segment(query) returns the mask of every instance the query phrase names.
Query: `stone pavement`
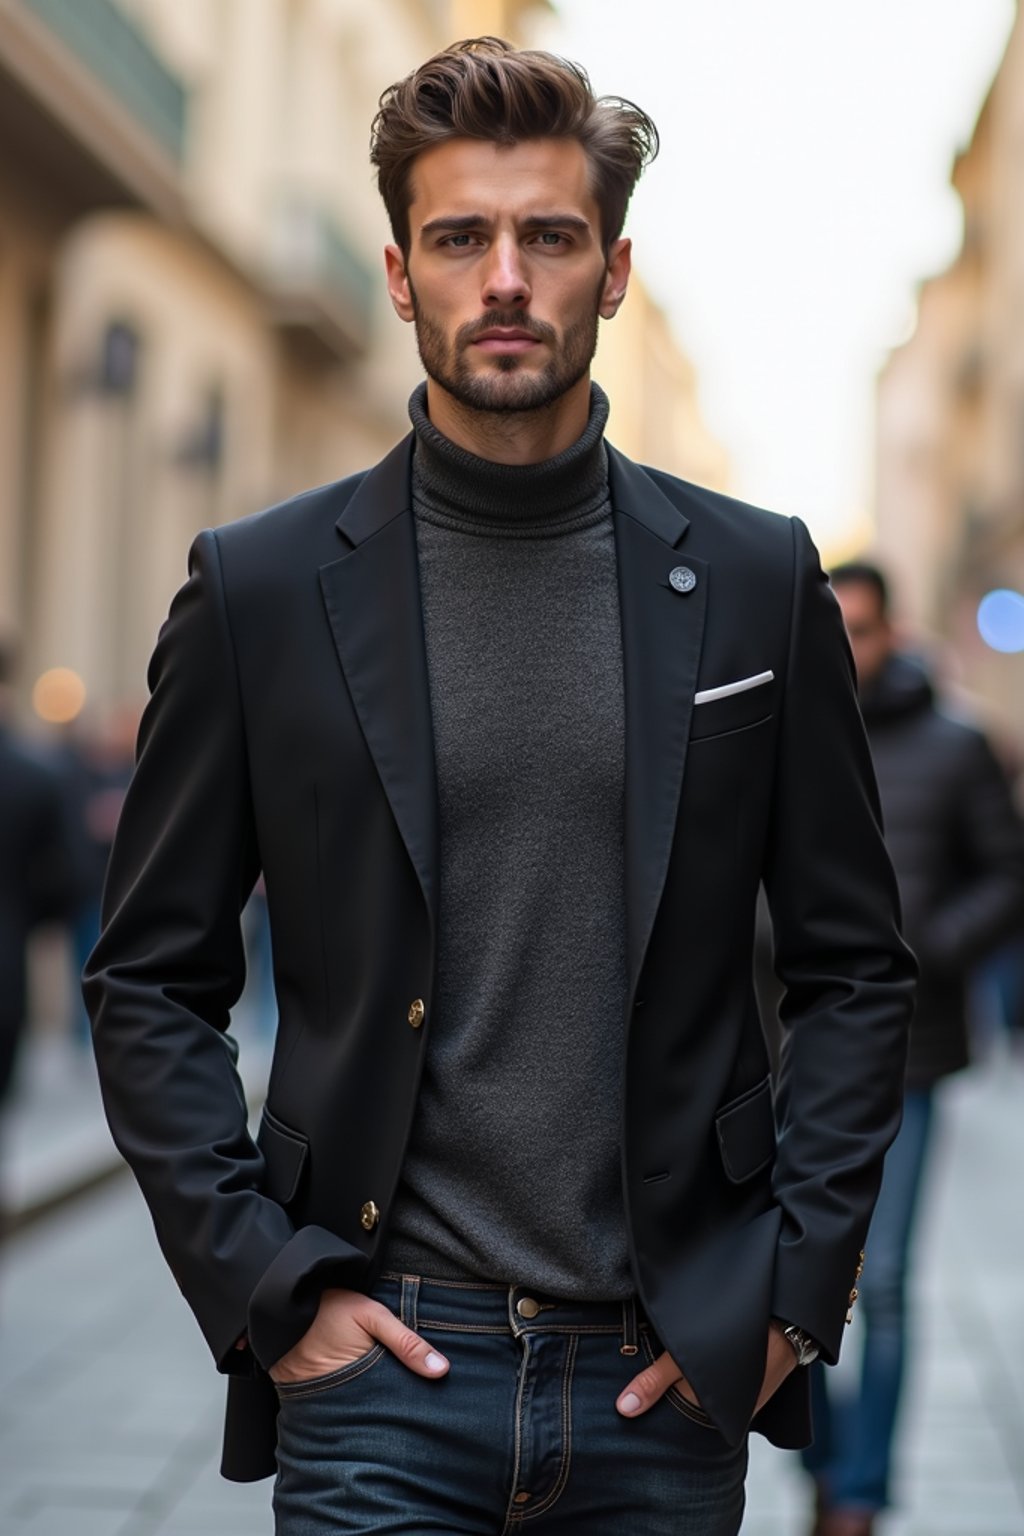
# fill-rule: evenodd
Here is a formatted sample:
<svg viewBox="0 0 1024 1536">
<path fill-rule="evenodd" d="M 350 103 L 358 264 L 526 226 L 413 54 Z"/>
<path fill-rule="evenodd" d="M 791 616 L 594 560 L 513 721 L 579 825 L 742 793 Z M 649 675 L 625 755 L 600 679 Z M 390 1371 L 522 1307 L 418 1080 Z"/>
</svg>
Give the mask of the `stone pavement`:
<svg viewBox="0 0 1024 1536">
<path fill-rule="evenodd" d="M 16 1536 L 270 1536 L 269 1483 L 235 1487 L 220 1480 L 215 1467 L 223 1394 L 196 1329 L 160 1258 L 140 1198 L 126 1178 L 89 1193 L 21 1234 L 0 1255 L 0 1533 Z M 1024 1536 L 1024 1231 L 1019 1171 L 1024 1164 L 1024 1069 L 1000 1060 L 951 1085 L 945 1101 L 946 1127 L 936 1161 L 919 1244 L 919 1361 L 907 1414 L 900 1510 L 881 1523 L 880 1536 Z M 745 1536 L 804 1536 L 806 1494 L 793 1460 L 754 1439 Z"/>
<path fill-rule="evenodd" d="M 21 1053 L 12 1101 L 0 1123 L 0 1206 L 13 1224 L 28 1220 L 74 1196 L 111 1173 L 120 1165 L 103 1116 L 92 1051 L 51 1030 L 30 1035 Z"/>
</svg>

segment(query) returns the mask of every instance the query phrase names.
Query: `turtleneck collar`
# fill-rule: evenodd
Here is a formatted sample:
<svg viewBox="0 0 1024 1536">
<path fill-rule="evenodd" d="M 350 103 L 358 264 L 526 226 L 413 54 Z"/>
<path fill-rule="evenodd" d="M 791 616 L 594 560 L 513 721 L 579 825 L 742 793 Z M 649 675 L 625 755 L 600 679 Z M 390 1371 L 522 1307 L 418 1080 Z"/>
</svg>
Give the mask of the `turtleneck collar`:
<svg viewBox="0 0 1024 1536">
<path fill-rule="evenodd" d="M 583 435 L 559 456 L 530 465 L 507 465 L 484 459 L 454 444 L 432 424 L 427 414 L 426 384 L 419 385 L 408 402 L 416 440 L 413 461 L 413 495 L 417 517 L 462 532 L 517 537 L 542 537 L 568 533 L 604 517 L 608 500 L 608 468 L 603 436 L 609 409 L 606 394 L 592 382 L 589 419 Z"/>
</svg>

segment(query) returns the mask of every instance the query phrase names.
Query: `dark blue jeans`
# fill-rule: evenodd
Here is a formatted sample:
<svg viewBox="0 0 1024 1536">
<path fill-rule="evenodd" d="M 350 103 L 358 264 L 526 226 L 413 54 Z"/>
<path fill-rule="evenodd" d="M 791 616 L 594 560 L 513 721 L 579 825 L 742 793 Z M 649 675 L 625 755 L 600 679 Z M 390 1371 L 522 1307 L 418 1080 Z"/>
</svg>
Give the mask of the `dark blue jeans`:
<svg viewBox="0 0 1024 1536">
<path fill-rule="evenodd" d="M 309 1382 L 279 1386 L 278 1468 L 274 1500 L 277 1536 L 319 1536 L 372 1532 L 385 1536 L 422 1536 L 428 1532 L 497 1536 L 522 1530 L 541 1536 L 624 1536 L 735 1536 L 742 1521 L 747 1450 L 728 1446 L 707 1418 L 674 1390 L 643 1416 L 627 1420 L 615 1410 L 616 1396 L 662 1347 L 634 1303 L 559 1303 L 517 1287 L 468 1285 L 408 1277 L 384 1277 L 372 1293 L 448 1357 L 451 1371 L 438 1381 L 417 1377 L 381 1346 L 342 1370 Z"/>
<path fill-rule="evenodd" d="M 901 1129 L 886 1157 L 882 1185 L 868 1235 L 864 1270 L 859 1286 L 865 1329 L 859 1388 L 851 1398 L 832 1391 L 827 1382 L 828 1372 L 818 1365 L 812 1368 L 814 1443 L 804 1455 L 804 1464 L 822 1485 L 828 1501 L 835 1508 L 873 1512 L 888 1505 L 892 1447 L 906 1359 L 907 1334 L 905 1314 L 908 1256 L 932 1122 L 933 1096 L 930 1090 L 907 1090 Z"/>
</svg>

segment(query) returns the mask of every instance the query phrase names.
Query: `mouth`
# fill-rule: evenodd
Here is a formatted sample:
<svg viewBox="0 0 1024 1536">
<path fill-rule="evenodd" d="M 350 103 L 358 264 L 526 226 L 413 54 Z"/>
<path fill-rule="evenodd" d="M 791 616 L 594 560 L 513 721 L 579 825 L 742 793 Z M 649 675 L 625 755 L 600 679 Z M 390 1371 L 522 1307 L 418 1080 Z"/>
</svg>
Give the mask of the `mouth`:
<svg viewBox="0 0 1024 1536">
<path fill-rule="evenodd" d="M 513 354 L 520 353 L 540 344 L 538 338 L 524 330 L 516 328 L 492 328 L 482 333 L 474 339 L 474 345 L 491 354 Z"/>
</svg>

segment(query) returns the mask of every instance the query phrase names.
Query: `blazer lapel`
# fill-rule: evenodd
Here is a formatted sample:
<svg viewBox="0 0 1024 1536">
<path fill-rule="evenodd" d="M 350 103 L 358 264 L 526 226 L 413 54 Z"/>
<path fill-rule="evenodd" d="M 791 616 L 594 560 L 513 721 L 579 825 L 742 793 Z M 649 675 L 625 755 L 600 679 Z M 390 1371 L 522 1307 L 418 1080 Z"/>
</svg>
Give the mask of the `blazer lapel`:
<svg viewBox="0 0 1024 1536">
<path fill-rule="evenodd" d="M 410 504 L 411 434 L 365 477 L 338 520 L 337 530 L 353 547 L 350 553 L 320 569 L 321 588 L 337 652 L 356 712 L 394 816 L 421 885 L 432 922 L 436 924 L 438 884 L 438 821 L 432 726 L 414 524 Z"/>
<path fill-rule="evenodd" d="M 615 518 L 626 702 L 625 861 L 628 960 L 631 992 L 635 988 L 662 892 L 674 836 L 702 644 L 709 566 L 694 556 L 675 553 L 689 522 L 642 469 L 609 447 L 610 485 Z M 335 645 L 361 726 L 433 919 L 436 923 L 438 886 L 438 819 L 432 725 L 414 528 L 410 504 L 411 437 L 407 437 L 363 480 L 337 522 L 338 531 L 353 548 L 320 571 L 321 586 Z M 684 563 L 697 577 L 693 590 L 681 594 L 668 583 L 670 570 Z"/>
<path fill-rule="evenodd" d="M 623 650 L 626 722 L 625 850 L 627 950 L 631 1000 L 636 987 L 665 880 L 675 831 L 702 644 L 709 575 L 707 562 L 675 552 L 689 525 L 686 516 L 660 491 L 654 480 L 621 454 L 609 448 L 611 496 L 615 519 Z M 696 578 L 690 591 L 677 591 L 669 582 L 670 572 L 682 565 Z"/>
</svg>

